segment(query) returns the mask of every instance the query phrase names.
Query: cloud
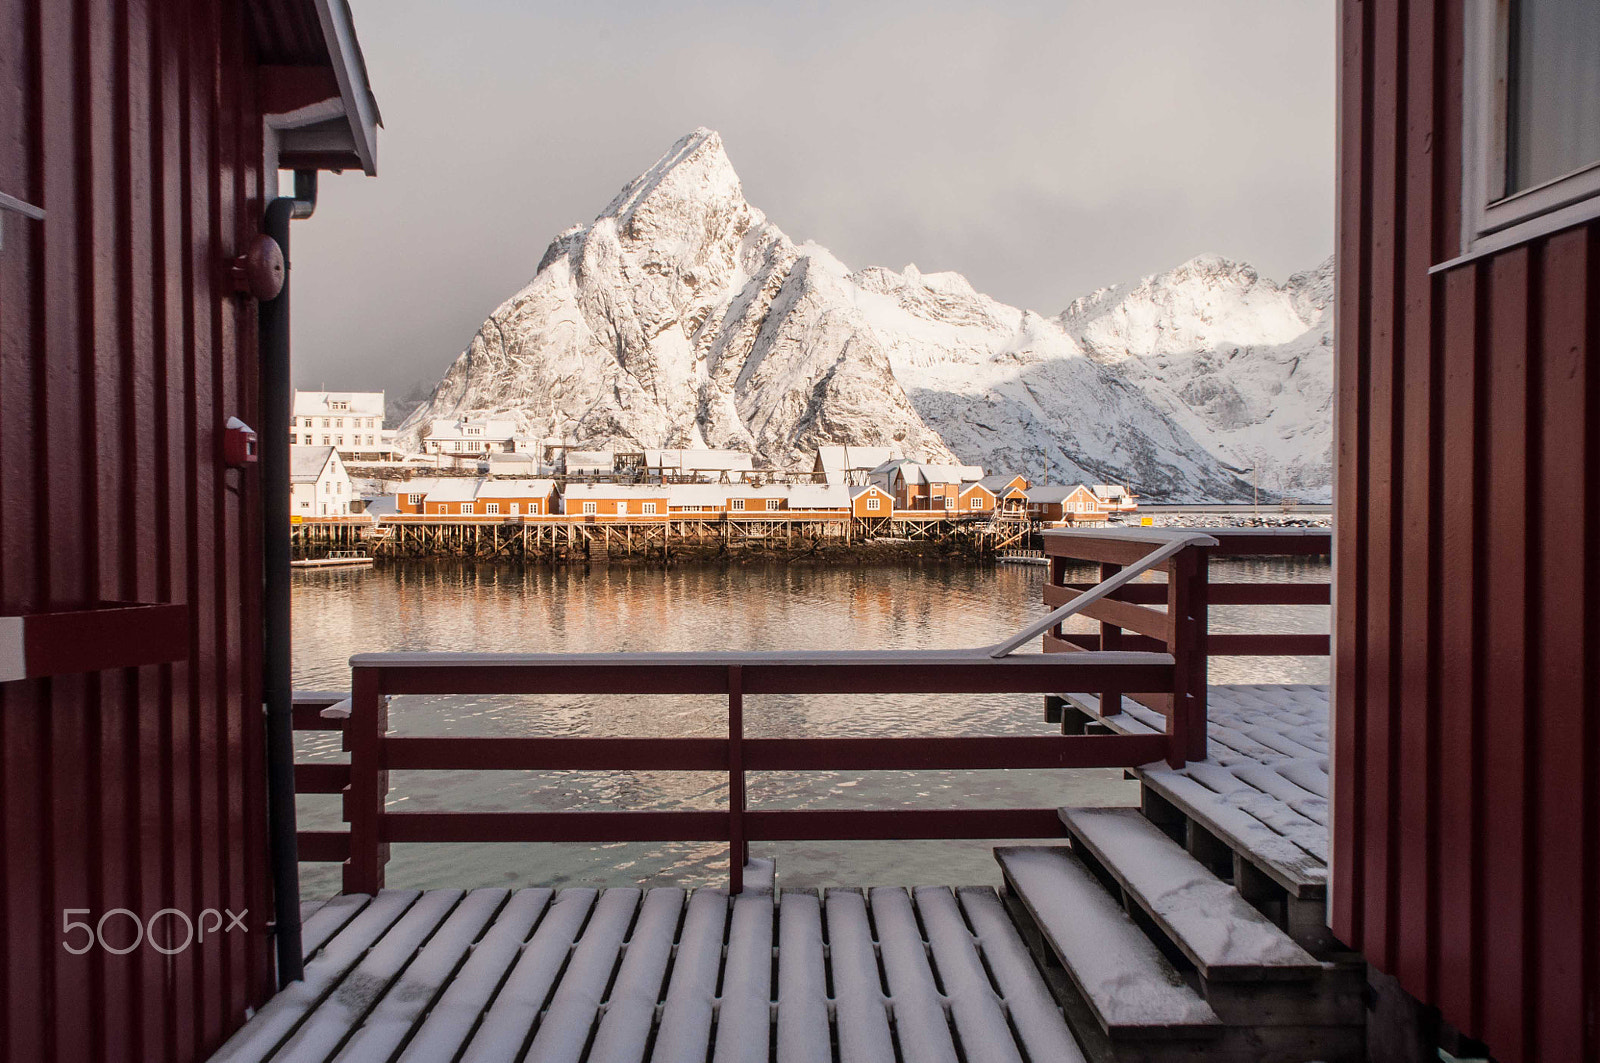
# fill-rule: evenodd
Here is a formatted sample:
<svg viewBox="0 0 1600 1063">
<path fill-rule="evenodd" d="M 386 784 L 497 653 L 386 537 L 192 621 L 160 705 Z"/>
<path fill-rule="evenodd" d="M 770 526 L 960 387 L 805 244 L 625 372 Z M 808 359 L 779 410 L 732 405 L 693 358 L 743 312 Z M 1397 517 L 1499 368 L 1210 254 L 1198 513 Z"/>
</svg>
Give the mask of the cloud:
<svg viewBox="0 0 1600 1063">
<path fill-rule="evenodd" d="M 490 310 L 531 276 L 551 236 L 589 218 L 677 137 L 699 124 L 719 128 L 750 200 L 796 240 L 816 240 L 849 264 L 957 270 L 998 299 L 1051 314 L 1090 289 L 1162 270 L 1207 249 L 1249 261 L 1278 278 L 1324 259 L 1333 246 L 1335 10 L 1330 0 L 1059 0 L 1005 4 L 880 2 L 538 4 L 492 0 L 441 7 L 430 0 L 353 0 L 356 22 L 385 119 L 377 180 L 350 174 L 324 180 L 318 213 L 294 231 L 296 377 L 300 384 L 399 389 L 441 374 Z"/>
</svg>

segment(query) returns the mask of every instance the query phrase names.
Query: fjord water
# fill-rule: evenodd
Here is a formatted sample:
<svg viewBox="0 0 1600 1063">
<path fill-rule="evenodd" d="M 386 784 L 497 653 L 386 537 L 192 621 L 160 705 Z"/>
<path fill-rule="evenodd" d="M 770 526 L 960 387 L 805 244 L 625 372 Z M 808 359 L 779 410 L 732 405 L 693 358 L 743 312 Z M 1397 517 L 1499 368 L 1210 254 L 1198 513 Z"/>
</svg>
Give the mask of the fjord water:
<svg viewBox="0 0 1600 1063">
<path fill-rule="evenodd" d="M 896 567 L 796 565 L 528 568 L 423 564 L 297 573 L 293 590 L 295 688 L 348 690 L 350 654 L 372 651 L 582 652 L 667 650 L 914 649 L 970 647 L 994 643 L 1043 613 L 1044 567 L 915 562 Z M 726 880 L 727 846 L 715 843 L 533 844 L 396 844 L 387 871 L 389 886 L 716 884 Z M 1025 807 L 1136 803 L 1138 788 L 1117 769 L 1086 770 L 750 773 L 747 791 L 750 808 Z M 713 736 L 725 734 L 726 699 L 715 696 L 399 697 L 390 704 L 390 727 L 403 736 Z M 690 810 L 726 808 L 726 775 L 715 773 L 641 772 L 392 771 L 389 808 L 422 811 Z M 746 735 L 758 737 L 1011 735 L 1052 733 L 1038 695 L 770 696 L 746 698 Z M 996 882 L 997 874 L 985 841 L 760 843 L 752 855 L 777 857 L 780 882 L 789 886 Z M 1218 631 L 1327 631 L 1328 607 L 1213 608 L 1212 628 Z M 1211 682 L 1327 682 L 1327 658 L 1213 660 Z M 1212 579 L 1326 581 L 1325 561 L 1214 562 Z M 301 829 L 337 829 L 337 797 L 302 796 Z M 338 734 L 314 731 L 296 736 L 300 761 L 340 760 Z M 303 865 L 307 897 L 337 890 L 337 865 Z"/>
</svg>

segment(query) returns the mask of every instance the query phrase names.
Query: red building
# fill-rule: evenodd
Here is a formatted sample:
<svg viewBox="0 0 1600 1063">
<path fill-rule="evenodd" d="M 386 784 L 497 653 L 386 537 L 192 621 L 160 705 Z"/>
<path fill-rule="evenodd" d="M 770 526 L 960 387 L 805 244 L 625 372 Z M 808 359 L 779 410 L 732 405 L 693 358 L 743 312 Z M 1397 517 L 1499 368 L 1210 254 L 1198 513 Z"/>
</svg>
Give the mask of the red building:
<svg viewBox="0 0 1600 1063">
<path fill-rule="evenodd" d="M 1333 931 L 1503 1063 L 1600 1058 L 1600 646 L 1600 141 L 1600 21 L 1592 4 L 1549 0 L 1504 4 L 1344 0 L 1340 10 L 1340 177 L 1338 237 Z"/>
<path fill-rule="evenodd" d="M 258 241 L 279 168 L 373 170 L 376 112 L 342 0 L 85 0 L 79 3 L 0 2 L 0 225 L 0 614 L 24 650 L 0 676 L 0 929 L 0 1058 L 23 1061 L 202 1059 L 275 989 L 262 702 L 262 468 L 239 424 L 263 429 L 257 298 L 274 282 L 269 256 L 252 271 L 234 266 Z M 146 946 L 119 952 L 161 909 L 175 909 L 149 932 L 171 946 L 204 910 L 242 914 L 243 924 L 166 953 Z M 107 947 L 82 948 L 85 927 L 97 927 Z"/>
</svg>

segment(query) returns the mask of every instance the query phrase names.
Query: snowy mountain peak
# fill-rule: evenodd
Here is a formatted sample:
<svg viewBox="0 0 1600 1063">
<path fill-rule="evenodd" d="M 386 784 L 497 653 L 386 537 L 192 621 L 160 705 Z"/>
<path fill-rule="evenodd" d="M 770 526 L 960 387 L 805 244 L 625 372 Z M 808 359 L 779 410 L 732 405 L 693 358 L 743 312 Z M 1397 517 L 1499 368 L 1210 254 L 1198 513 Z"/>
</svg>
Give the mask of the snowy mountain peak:
<svg viewBox="0 0 1600 1063">
<path fill-rule="evenodd" d="M 1197 366 L 1214 351 L 1239 345 L 1282 344 L 1308 331 L 1305 316 L 1326 303 L 1315 270 L 1279 288 L 1244 265 L 1205 255 L 1129 289 L 1103 289 L 1051 320 L 979 294 L 959 273 L 848 267 L 820 245 L 797 245 L 744 198 L 741 182 L 716 131 L 698 127 L 627 184 L 591 223 L 562 231 L 545 249 L 534 278 L 492 313 L 422 406 L 402 426 L 402 439 L 414 444 L 433 418 L 509 418 L 531 439 L 556 438 L 588 449 L 702 446 L 751 450 L 765 467 L 809 468 L 819 445 L 885 446 L 908 458 L 944 464 L 975 463 L 1042 482 L 1125 482 L 1141 495 L 1173 499 L 1247 497 L 1238 448 L 1218 435 L 1259 415 L 1249 402 L 1176 395 L 1145 360 L 1164 357 Z M 1314 365 L 1271 377 L 1275 386 L 1300 387 L 1322 369 Z M 1224 371 L 1202 375 L 1212 384 L 1233 379 Z M 1305 449 L 1327 445 L 1312 429 Z"/>
<path fill-rule="evenodd" d="M 743 204 L 742 187 L 718 133 L 705 127 L 698 127 L 674 143 L 650 168 L 627 184 L 597 218 L 612 217 L 618 219 L 619 227 L 627 227 L 641 203 L 657 195 L 675 202 L 702 200 L 708 204 L 736 202 Z"/>
</svg>

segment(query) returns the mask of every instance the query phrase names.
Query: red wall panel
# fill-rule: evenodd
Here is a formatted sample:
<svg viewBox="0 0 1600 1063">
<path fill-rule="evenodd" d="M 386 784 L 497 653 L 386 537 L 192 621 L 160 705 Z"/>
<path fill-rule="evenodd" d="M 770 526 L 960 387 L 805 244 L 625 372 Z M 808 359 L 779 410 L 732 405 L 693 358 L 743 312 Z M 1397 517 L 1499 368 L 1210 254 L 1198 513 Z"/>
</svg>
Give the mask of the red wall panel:
<svg viewBox="0 0 1600 1063">
<path fill-rule="evenodd" d="M 1336 618 L 1333 917 L 1336 934 L 1504 1061 L 1600 1058 L 1600 767 L 1600 562 L 1600 394 L 1595 363 L 1600 354 L 1600 226 L 1578 227 L 1432 274 L 1429 268 L 1458 254 L 1460 209 L 1462 5 L 1426 0 L 1345 1 L 1341 11 Z"/>
<path fill-rule="evenodd" d="M 175 664 L 0 684 L 0 1058 L 40 1060 L 201 1059 L 271 991 L 270 901 L 260 763 L 258 497 L 253 473 L 225 468 L 219 434 L 228 415 L 256 421 L 255 305 L 225 289 L 225 264 L 257 230 L 262 209 L 261 132 L 252 44 L 239 1 L 0 0 L 0 104 L 0 189 L 48 210 L 43 224 L 8 216 L 0 260 L 0 616 L 110 600 L 186 603 L 191 613 L 187 655 Z M 171 957 L 145 944 L 120 957 L 98 947 L 79 957 L 63 948 L 62 910 L 88 908 L 90 920 L 117 907 L 148 917 L 163 908 L 248 910 L 247 932 L 215 935 Z M 107 936 L 121 941 L 132 926 L 120 916 L 107 922 Z"/>
</svg>

